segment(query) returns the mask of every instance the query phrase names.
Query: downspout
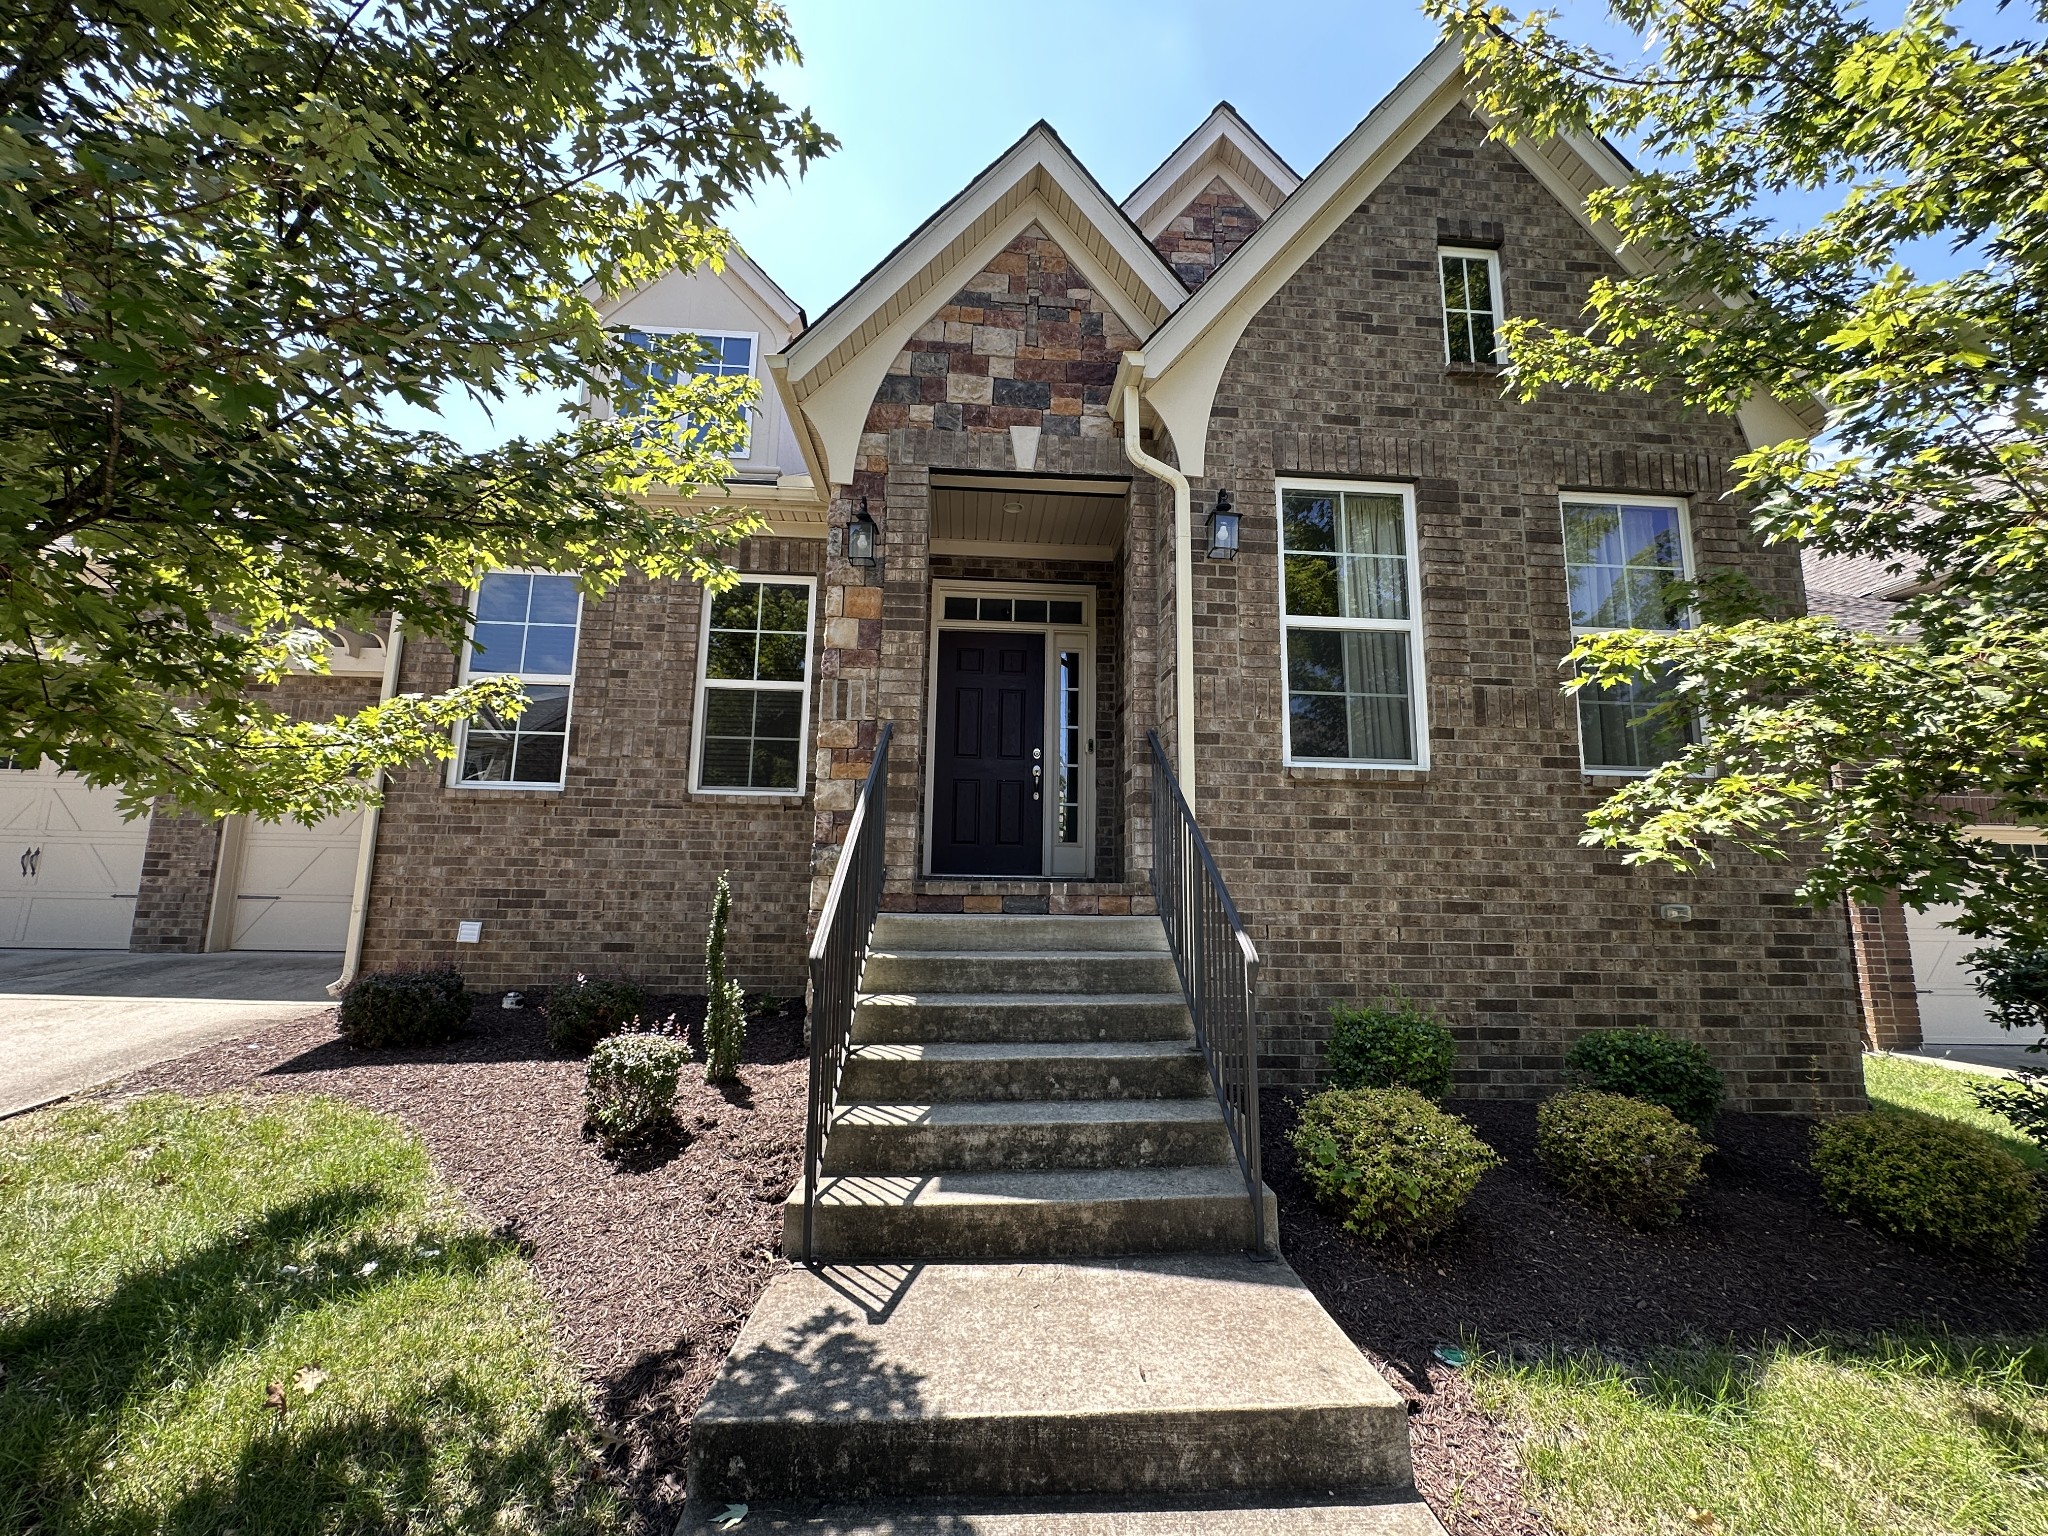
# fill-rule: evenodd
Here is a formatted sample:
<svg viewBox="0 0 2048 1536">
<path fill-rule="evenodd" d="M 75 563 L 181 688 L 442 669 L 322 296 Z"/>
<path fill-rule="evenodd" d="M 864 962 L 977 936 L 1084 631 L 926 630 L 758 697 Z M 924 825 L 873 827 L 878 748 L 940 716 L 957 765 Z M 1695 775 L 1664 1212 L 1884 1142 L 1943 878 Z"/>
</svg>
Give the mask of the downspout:
<svg viewBox="0 0 2048 1536">
<path fill-rule="evenodd" d="M 358 850 L 342 972 L 326 989 L 330 996 L 337 996 L 357 978 L 367 918 L 367 905 L 381 812 L 381 801 L 372 801 L 365 809 Z M 385 643 L 386 655 L 379 704 L 388 702 L 396 693 L 403 647 L 403 634 L 399 614 L 393 611 Z M 372 789 L 381 792 L 385 776 L 381 769 L 373 776 Z"/>
<path fill-rule="evenodd" d="M 1176 766 L 1181 788 L 1191 813 L 1195 806 L 1195 752 L 1192 584 L 1192 513 L 1189 480 L 1178 468 L 1146 453 L 1140 445 L 1140 387 L 1133 379 L 1124 386 L 1124 448 L 1130 463 L 1172 487 L 1174 502 L 1175 585 Z"/>
</svg>

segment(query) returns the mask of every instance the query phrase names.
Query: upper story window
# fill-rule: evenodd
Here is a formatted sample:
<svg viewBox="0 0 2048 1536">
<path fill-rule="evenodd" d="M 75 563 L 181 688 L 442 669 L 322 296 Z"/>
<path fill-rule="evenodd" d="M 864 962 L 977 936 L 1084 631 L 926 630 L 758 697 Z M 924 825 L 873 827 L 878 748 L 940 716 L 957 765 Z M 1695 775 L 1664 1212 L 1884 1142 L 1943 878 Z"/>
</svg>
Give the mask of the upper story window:
<svg viewBox="0 0 2048 1536">
<path fill-rule="evenodd" d="M 800 793 L 803 786 L 809 693 L 808 678 L 813 581 L 794 578 L 746 578 L 707 601 L 699 664 L 696 787 L 703 790 L 742 793 Z"/>
<path fill-rule="evenodd" d="M 1410 487 L 1295 482 L 1280 485 L 1284 665 L 1287 695 L 1286 762 L 1384 767 L 1427 766 L 1425 715 L 1420 684 L 1423 673 L 1414 504 Z"/>
<path fill-rule="evenodd" d="M 749 333 L 733 333 L 643 328 L 625 332 L 626 339 L 633 344 L 644 345 L 651 334 L 672 335 L 685 334 L 694 336 L 702 347 L 695 374 L 719 377 L 753 377 L 755 372 L 756 337 Z M 751 456 L 751 421 L 754 411 L 750 406 L 747 439 L 730 457 L 745 460 Z M 664 382 L 672 382 L 676 375 L 665 369 L 658 371 Z"/>
<path fill-rule="evenodd" d="M 560 788 L 563 780 L 580 617 L 581 590 L 574 576 L 540 573 L 494 572 L 484 575 L 475 591 L 470 639 L 464 648 L 463 681 L 491 675 L 514 675 L 524 683 L 527 708 L 513 720 L 488 712 L 464 728 L 457 755 L 456 781 L 464 786 Z"/>
<path fill-rule="evenodd" d="M 1692 568 L 1684 502 L 1636 497 L 1612 500 L 1566 496 L 1562 504 L 1573 639 L 1590 632 L 1618 629 L 1675 630 L 1689 626 L 1688 614 L 1674 599 L 1671 584 L 1691 579 Z M 1669 690 L 1651 681 L 1611 688 L 1580 690 L 1578 697 L 1583 762 L 1589 771 L 1645 773 L 1675 755 L 1691 734 L 1690 722 L 1674 722 L 1659 708 L 1671 698 Z"/>
<path fill-rule="evenodd" d="M 1500 361 L 1497 338 L 1500 287 L 1498 256 L 1492 250 L 1444 248 L 1439 251 L 1446 338 L 1446 353 L 1449 363 L 1492 365 Z"/>
</svg>

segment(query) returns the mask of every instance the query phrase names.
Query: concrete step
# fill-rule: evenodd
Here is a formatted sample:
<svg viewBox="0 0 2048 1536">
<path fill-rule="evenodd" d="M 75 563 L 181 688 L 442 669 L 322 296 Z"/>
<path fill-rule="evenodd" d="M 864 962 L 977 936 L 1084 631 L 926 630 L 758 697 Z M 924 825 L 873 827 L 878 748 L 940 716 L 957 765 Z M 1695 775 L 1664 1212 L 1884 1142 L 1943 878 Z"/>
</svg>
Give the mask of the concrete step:
<svg viewBox="0 0 2048 1536">
<path fill-rule="evenodd" d="M 1168 948 L 1162 923 L 1158 917 L 1081 917 L 1024 915 L 884 914 L 877 919 L 872 943 L 875 948 L 914 951 L 1164 951 Z"/>
<path fill-rule="evenodd" d="M 1188 1098 L 1210 1094 L 1211 1087 L 1201 1055 L 1191 1040 L 1032 1043 L 879 1043 L 856 1046 L 845 1063 L 838 1093 L 842 1101 L 934 1103 L 1005 1100 L 1141 1100 Z"/>
<path fill-rule="evenodd" d="M 995 950 L 921 951 L 876 948 L 871 948 L 861 980 L 862 991 L 873 993 L 967 992 L 984 993 L 1119 994 L 1179 992 L 1180 986 L 1170 955 L 1163 951 Z"/>
<path fill-rule="evenodd" d="M 740 1333 L 690 1428 L 691 1494 L 703 1504 L 830 1496 L 837 1500 L 1231 1493 L 1330 1494 L 1412 1488 L 1406 1407 L 1284 1264 L 1235 1256 L 1177 1256 L 1120 1262 L 787 1269 L 774 1277 Z"/>
<path fill-rule="evenodd" d="M 1178 986 L 1170 990 L 1102 995 L 1091 993 L 1028 993 L 901 990 L 877 993 L 870 987 L 856 1006 L 852 1037 L 856 1045 L 894 1043 L 1023 1043 L 1193 1041 L 1192 1023 Z"/>
<path fill-rule="evenodd" d="M 790 1536 L 1445 1536 L 1444 1528 L 1420 1496 L 1400 1491 L 1383 1499 L 1364 1496 L 1287 1499 L 1251 1494 L 1194 1501 L 1153 1499 L 936 1499 L 849 1504 L 750 1504 L 738 1536 L 758 1532 Z M 719 1528 L 712 1523 L 724 1505 L 704 1505 L 693 1497 L 686 1505 L 678 1536 L 715 1536 Z"/>
<path fill-rule="evenodd" d="M 1173 1253 L 1232 1253 L 1250 1247 L 1251 1211 L 1242 1176 L 1234 1160 L 1230 1164 L 1154 1169 L 1068 1169 L 914 1175 L 844 1174 L 821 1180 L 814 1222 L 817 1255 L 827 1260 L 1060 1258 Z M 800 1179 L 784 1204 L 784 1254 L 801 1254 L 804 1191 Z M 1277 1204 L 1270 1189 L 1265 1191 L 1268 1235 L 1278 1232 Z"/>
<path fill-rule="evenodd" d="M 834 1113 L 824 1153 L 824 1169 L 831 1174 L 912 1174 L 1061 1169 L 1161 1168 L 1235 1162 L 1223 1116 L 1214 1097 L 1137 1101 L 1121 1100 L 1015 1101 L 909 1104 L 846 1102 Z"/>
</svg>

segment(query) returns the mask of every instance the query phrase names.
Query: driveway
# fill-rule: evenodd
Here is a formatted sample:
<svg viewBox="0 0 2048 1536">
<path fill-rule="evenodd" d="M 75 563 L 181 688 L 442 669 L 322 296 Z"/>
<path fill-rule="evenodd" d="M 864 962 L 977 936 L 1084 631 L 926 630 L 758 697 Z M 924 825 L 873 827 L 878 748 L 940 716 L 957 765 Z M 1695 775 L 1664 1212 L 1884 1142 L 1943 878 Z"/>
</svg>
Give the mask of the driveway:
<svg viewBox="0 0 2048 1536">
<path fill-rule="evenodd" d="M 0 950 L 0 1118 L 90 1088 L 143 1066 L 331 1007 L 325 988 L 340 972 L 341 955 L 325 953 L 240 953 L 209 955 L 144 955 L 118 951 Z"/>
</svg>

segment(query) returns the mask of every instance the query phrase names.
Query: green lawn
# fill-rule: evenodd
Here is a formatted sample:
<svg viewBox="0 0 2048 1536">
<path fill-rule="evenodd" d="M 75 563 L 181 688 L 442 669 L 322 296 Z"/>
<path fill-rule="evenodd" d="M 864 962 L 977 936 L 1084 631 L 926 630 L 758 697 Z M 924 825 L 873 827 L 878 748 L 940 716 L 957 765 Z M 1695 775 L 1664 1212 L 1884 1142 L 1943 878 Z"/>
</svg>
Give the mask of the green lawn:
<svg viewBox="0 0 2048 1536">
<path fill-rule="evenodd" d="M 0 1129 L 0 1531 L 47 1533 L 216 1533 L 493 1532 L 605 1533 L 624 1524 L 617 1498 L 594 1478 L 586 1411 L 549 1334 L 544 1303 L 516 1250 L 482 1232 L 435 1176 L 420 1145 L 393 1121 L 332 1100 L 292 1097 L 257 1102 L 160 1096 L 36 1115 Z"/>
<path fill-rule="evenodd" d="M 1879 1055 L 1865 1055 L 1865 1088 L 1874 1108 L 1934 1116 L 1964 1123 L 1986 1132 L 2037 1170 L 2048 1164 L 2041 1151 L 2002 1118 L 1979 1107 L 1973 1090 L 1991 1079 L 1938 1065 Z"/>
</svg>

